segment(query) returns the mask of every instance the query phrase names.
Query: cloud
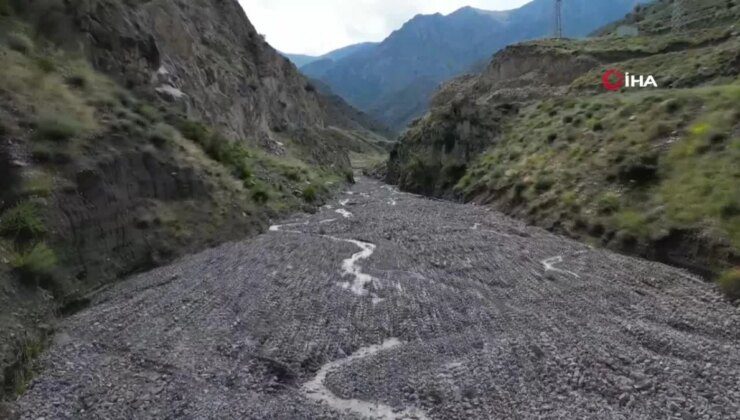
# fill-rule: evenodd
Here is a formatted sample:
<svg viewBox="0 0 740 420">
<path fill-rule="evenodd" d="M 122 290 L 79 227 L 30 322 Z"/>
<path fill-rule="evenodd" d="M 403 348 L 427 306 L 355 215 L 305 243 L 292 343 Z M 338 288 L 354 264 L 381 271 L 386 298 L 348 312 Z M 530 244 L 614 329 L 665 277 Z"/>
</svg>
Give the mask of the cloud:
<svg viewBox="0 0 740 420">
<path fill-rule="evenodd" d="M 448 13 L 467 5 L 489 10 L 504 10 L 518 7 L 530 0 L 279 0 L 240 0 L 251 22 L 273 47 L 285 52 L 318 55 L 351 44 L 369 41 L 381 41 L 405 22 L 417 14 Z"/>
</svg>

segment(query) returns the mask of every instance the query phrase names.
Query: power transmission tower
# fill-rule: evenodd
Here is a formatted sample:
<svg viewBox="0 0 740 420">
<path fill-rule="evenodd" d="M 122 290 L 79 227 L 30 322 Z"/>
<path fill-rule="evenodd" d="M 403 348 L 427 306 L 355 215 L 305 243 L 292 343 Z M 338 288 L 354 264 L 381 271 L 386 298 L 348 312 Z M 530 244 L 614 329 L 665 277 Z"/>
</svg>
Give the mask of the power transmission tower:
<svg viewBox="0 0 740 420">
<path fill-rule="evenodd" d="M 672 15 L 671 26 L 673 32 L 679 32 L 685 29 L 687 25 L 688 13 L 687 15 L 688 4 L 687 6 L 688 0 L 674 0 L 673 7 Z"/>
<path fill-rule="evenodd" d="M 563 37 L 563 32 L 562 9 L 562 0 L 555 0 L 555 32 L 554 36 L 559 39 Z"/>
</svg>

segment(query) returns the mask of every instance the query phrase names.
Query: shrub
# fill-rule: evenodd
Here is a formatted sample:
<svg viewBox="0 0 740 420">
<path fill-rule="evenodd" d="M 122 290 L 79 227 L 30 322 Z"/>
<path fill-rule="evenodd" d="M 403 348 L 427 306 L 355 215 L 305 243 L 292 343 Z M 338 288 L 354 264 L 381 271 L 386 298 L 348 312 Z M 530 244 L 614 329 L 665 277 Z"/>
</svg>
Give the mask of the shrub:
<svg viewBox="0 0 740 420">
<path fill-rule="evenodd" d="M 8 0 L 0 0 L 0 16 L 9 16 L 12 14 L 12 10 Z"/>
<path fill-rule="evenodd" d="M 39 69 L 44 73 L 51 73 L 55 71 L 56 70 L 56 66 L 54 62 L 50 58 L 46 57 L 40 57 L 36 59 L 36 63 Z"/>
<path fill-rule="evenodd" d="M 267 191 L 264 189 L 260 187 L 255 187 L 255 188 L 252 194 L 252 197 L 255 202 L 262 204 L 266 203 L 269 199 L 269 195 Z"/>
<path fill-rule="evenodd" d="M 8 47 L 14 50 L 23 54 L 27 54 L 32 52 L 34 46 L 33 43 L 29 37 L 23 34 L 19 33 L 12 33 L 7 36 L 7 43 Z"/>
<path fill-rule="evenodd" d="M 600 196 L 597 200 L 597 207 L 599 212 L 607 214 L 612 213 L 620 208 L 620 198 L 619 194 L 612 192 L 606 192 Z"/>
<path fill-rule="evenodd" d="M 46 232 L 46 228 L 42 219 L 38 205 L 29 201 L 24 201 L 4 213 L 0 218 L 0 235 L 7 236 L 11 236 L 24 235 L 33 237 L 41 235 Z"/>
<path fill-rule="evenodd" d="M 638 237 L 643 237 L 647 235 L 648 231 L 648 221 L 644 214 L 631 210 L 623 210 L 615 215 L 615 220 L 618 227 L 623 230 Z"/>
<path fill-rule="evenodd" d="M 164 123 L 157 123 L 154 127 L 150 133 L 149 138 L 150 140 L 155 146 L 160 147 L 166 144 L 175 140 L 177 133 L 175 129 L 169 125 Z"/>
<path fill-rule="evenodd" d="M 38 121 L 37 130 L 34 137 L 38 140 L 65 141 L 70 139 L 81 133 L 83 130 L 82 124 L 77 120 L 70 116 L 60 115 L 55 115 L 51 116 L 44 116 Z"/>
<path fill-rule="evenodd" d="M 89 83 L 87 78 L 83 75 L 73 75 L 65 78 L 65 83 L 69 86 L 73 88 L 80 89 L 85 89 Z"/>
<path fill-rule="evenodd" d="M 728 297 L 732 299 L 740 299 L 740 267 L 736 267 L 725 272 L 718 278 L 717 282 L 720 288 L 725 294 Z"/>
<path fill-rule="evenodd" d="M 41 171 L 34 171 L 29 173 L 23 183 L 23 190 L 25 194 L 45 197 L 50 195 L 53 190 L 54 184 L 54 178 L 48 173 Z"/>
<path fill-rule="evenodd" d="M 304 200 L 310 203 L 314 202 L 317 198 L 318 195 L 316 187 L 312 185 L 308 185 L 303 191 L 302 194 Z"/>
<path fill-rule="evenodd" d="M 356 181 L 355 180 L 353 171 L 350 169 L 349 169 L 345 171 L 345 179 L 347 183 L 351 184 L 355 184 Z"/>
<path fill-rule="evenodd" d="M 161 117 L 159 111 L 153 107 L 149 105 L 145 104 L 137 104 L 135 111 L 137 113 L 149 121 L 152 122 L 158 121 Z"/>
<path fill-rule="evenodd" d="M 535 189 L 539 192 L 544 192 L 549 190 L 554 184 L 554 182 L 550 177 L 546 176 L 541 176 L 536 180 L 535 185 Z"/>
<path fill-rule="evenodd" d="M 235 166 L 235 176 L 244 181 L 250 180 L 252 178 L 253 174 L 246 161 L 243 161 Z"/>
<path fill-rule="evenodd" d="M 51 276 L 53 270 L 56 266 L 58 261 L 56 255 L 53 250 L 44 243 L 38 243 L 26 251 L 14 254 L 11 259 L 10 263 L 11 267 L 18 271 L 24 279 L 32 280 Z"/>
<path fill-rule="evenodd" d="M 206 145 L 209 137 L 209 131 L 207 127 L 201 123 L 185 119 L 182 119 L 178 124 L 178 128 L 182 135 L 186 138 L 196 142 L 201 145 Z"/>
</svg>

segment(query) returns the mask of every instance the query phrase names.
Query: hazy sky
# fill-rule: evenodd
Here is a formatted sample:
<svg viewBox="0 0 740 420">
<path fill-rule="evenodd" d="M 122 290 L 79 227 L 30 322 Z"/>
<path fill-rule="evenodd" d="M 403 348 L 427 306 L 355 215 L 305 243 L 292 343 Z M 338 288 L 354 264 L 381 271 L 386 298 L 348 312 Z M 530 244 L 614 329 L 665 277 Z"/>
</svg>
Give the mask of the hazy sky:
<svg viewBox="0 0 740 420">
<path fill-rule="evenodd" d="M 438 12 L 447 14 L 463 6 L 471 6 L 488 10 L 505 10 L 521 6 L 531 0 L 239 0 L 252 23 L 260 33 L 265 34 L 269 43 L 274 47 L 284 52 L 319 55 L 343 46 L 366 41 L 380 41 L 416 14 L 429 14 Z"/>
</svg>

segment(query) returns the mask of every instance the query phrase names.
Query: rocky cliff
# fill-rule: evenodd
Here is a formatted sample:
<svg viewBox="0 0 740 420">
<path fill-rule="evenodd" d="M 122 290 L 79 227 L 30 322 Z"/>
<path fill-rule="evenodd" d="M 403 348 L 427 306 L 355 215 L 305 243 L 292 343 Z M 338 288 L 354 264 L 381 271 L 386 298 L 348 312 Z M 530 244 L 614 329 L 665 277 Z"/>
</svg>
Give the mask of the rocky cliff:
<svg viewBox="0 0 740 420">
<path fill-rule="evenodd" d="M 352 179 L 348 151 L 378 153 L 383 137 L 339 99 L 324 96 L 256 33 L 236 0 L 180 1 L 65 0 L 2 1 L 0 5 L 0 196 L 0 381 L 9 394 L 22 389 L 30 374 L 24 367 L 53 325 L 50 314 L 69 314 L 85 304 L 87 294 L 128 274 L 156 266 L 183 254 L 263 231 L 271 218 L 290 211 L 313 208 L 335 187 Z"/>
<path fill-rule="evenodd" d="M 738 99 L 740 5 L 733 1 L 690 2 L 682 19 L 689 24 L 666 28 L 664 19 L 674 5 L 666 0 L 636 10 L 626 20 L 601 31 L 602 36 L 583 40 L 541 40 L 515 45 L 497 53 L 482 74 L 454 79 L 439 90 L 428 113 L 412 124 L 390 155 L 387 179 L 407 190 L 432 195 L 488 204 L 528 222 L 611 248 L 688 268 L 710 276 L 739 263 L 740 194 L 737 189 L 740 116 L 735 110 Z M 601 84 L 601 76 L 610 68 L 655 77 L 658 87 L 607 92 Z M 617 28 L 630 23 L 645 34 L 632 37 L 617 37 Z"/>
</svg>

